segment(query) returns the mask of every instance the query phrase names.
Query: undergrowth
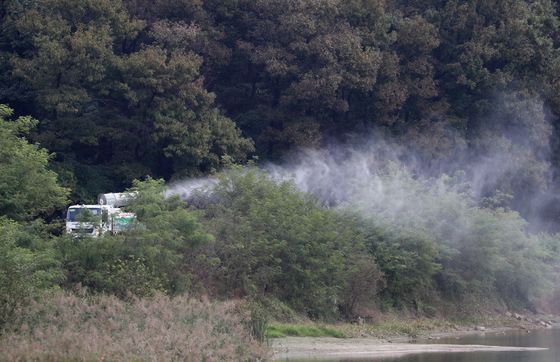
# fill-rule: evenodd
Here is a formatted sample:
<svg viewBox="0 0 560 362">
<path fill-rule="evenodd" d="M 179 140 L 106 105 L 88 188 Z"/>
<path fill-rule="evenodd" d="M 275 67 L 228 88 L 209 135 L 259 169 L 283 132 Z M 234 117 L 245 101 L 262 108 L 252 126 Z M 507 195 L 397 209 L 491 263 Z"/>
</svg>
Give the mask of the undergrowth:
<svg viewBox="0 0 560 362">
<path fill-rule="evenodd" d="M 323 337 L 346 338 L 346 335 L 341 331 L 331 327 L 323 326 L 306 325 L 286 324 L 271 324 L 267 330 L 267 338 L 278 338 L 290 336 L 305 337 Z"/>
</svg>

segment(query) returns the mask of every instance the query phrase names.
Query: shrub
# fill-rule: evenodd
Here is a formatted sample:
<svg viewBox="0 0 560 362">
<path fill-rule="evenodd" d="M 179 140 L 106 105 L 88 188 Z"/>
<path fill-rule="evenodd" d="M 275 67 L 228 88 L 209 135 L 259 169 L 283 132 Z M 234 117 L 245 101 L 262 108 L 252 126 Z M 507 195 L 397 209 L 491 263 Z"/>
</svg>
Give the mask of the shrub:
<svg viewBox="0 0 560 362">
<path fill-rule="evenodd" d="M 16 311 L 27 304 L 40 290 L 51 286 L 62 277 L 52 251 L 48 249 L 35 251 L 18 246 L 18 242 L 24 239 L 34 238 L 30 235 L 18 224 L 0 217 L 0 333 L 11 321 Z"/>
<path fill-rule="evenodd" d="M 66 285 L 78 283 L 92 290 L 110 293 L 123 297 L 133 294 L 139 296 L 150 295 L 157 291 L 165 291 L 175 295 L 194 289 L 194 275 L 204 268 L 206 261 L 199 249 L 212 240 L 212 236 L 204 232 L 195 212 L 187 209 L 186 203 L 177 197 L 165 198 L 163 193 L 164 185 L 162 180 L 149 179 L 145 181 L 135 181 L 134 186 L 130 191 L 138 192 L 138 196 L 128 209 L 137 213 L 138 225 L 132 230 L 116 235 L 107 235 L 97 238 L 86 237 L 79 239 L 67 237 L 61 238 L 58 243 L 58 251 L 68 273 Z"/>
<path fill-rule="evenodd" d="M 421 313 L 423 309 L 433 314 L 428 306 L 434 305 L 440 297 L 457 304 L 468 298 L 476 301 L 480 306 L 504 303 L 511 307 L 529 307 L 542 292 L 546 284 L 546 267 L 539 259 L 539 237 L 531 236 L 525 231 L 526 223 L 516 212 L 501 208 L 486 208 L 479 205 L 469 191 L 469 185 L 462 184 L 445 175 L 435 179 L 416 178 L 407 168 L 390 165 L 377 174 L 375 182 L 364 184 L 362 189 L 356 192 L 352 210 L 363 218 L 369 246 L 386 278 L 385 300 L 399 307 L 412 306 Z"/>
<path fill-rule="evenodd" d="M 338 317 L 339 304 L 349 302 L 344 299 L 351 288 L 349 279 L 355 277 L 361 267 L 364 272 L 368 267 L 363 263 L 371 263 L 369 271 L 360 276 L 361 286 L 372 291 L 366 295 L 375 294 L 380 274 L 371 271 L 376 270 L 375 261 L 370 257 L 366 262 L 367 254 L 362 235 L 355 230 L 351 219 L 335 211 L 324 208 L 315 199 L 296 190 L 292 183 L 277 183 L 268 179 L 266 175 L 252 169 L 243 171 L 235 170 L 223 176 L 212 197 L 219 202 L 210 205 L 206 211 L 206 223 L 216 239 L 213 251 L 220 262 L 214 272 L 222 294 L 233 296 L 250 296 L 254 298 L 276 298 L 295 310 L 312 318 L 329 318 Z M 355 298 L 351 304 L 355 304 L 361 299 Z"/>
</svg>

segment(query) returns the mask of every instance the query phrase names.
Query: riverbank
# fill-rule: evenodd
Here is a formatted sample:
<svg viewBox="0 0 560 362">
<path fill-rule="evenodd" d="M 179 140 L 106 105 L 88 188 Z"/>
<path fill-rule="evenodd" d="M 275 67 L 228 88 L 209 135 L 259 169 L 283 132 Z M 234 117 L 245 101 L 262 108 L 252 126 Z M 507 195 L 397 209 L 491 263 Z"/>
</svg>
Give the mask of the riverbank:
<svg viewBox="0 0 560 362">
<path fill-rule="evenodd" d="M 506 313 L 507 314 L 482 315 L 465 319 L 418 318 L 395 315 L 386 315 L 374 321 L 366 322 L 360 319 L 352 323 L 340 323 L 334 324 L 314 323 L 310 321 L 301 321 L 294 323 L 271 323 L 268 328 L 267 335 L 272 338 L 283 337 L 326 337 L 349 338 L 366 338 L 389 339 L 395 342 L 407 340 L 413 338 L 432 338 L 488 331 L 498 332 L 508 330 L 529 330 L 541 328 L 550 328 L 560 323 L 560 316 L 541 314 L 525 315 Z"/>
<path fill-rule="evenodd" d="M 529 333 L 534 330 L 560 327 L 558 317 L 539 315 L 528 317 L 517 315 L 512 315 L 487 317 L 482 320 L 476 320 L 480 323 L 458 325 L 451 322 L 436 320 L 401 320 L 387 321 L 377 324 L 347 324 L 338 326 L 338 331 L 342 331 L 348 338 L 314 337 L 296 337 L 272 338 L 270 342 L 274 360 L 315 359 L 366 358 L 398 357 L 409 354 L 428 353 L 478 352 L 527 351 L 538 351 L 542 348 L 535 348 L 500 346 L 453 344 L 438 344 L 437 339 L 457 339 L 473 334 L 502 334 L 518 331 L 525 333 Z M 433 339 L 435 343 L 416 343 Z"/>
<path fill-rule="evenodd" d="M 276 339 L 272 342 L 273 360 L 283 361 L 301 359 L 319 359 L 324 360 L 346 358 L 367 358 L 400 357 L 408 354 L 431 353 L 475 352 L 479 351 L 494 352 L 519 351 L 539 351 L 545 349 L 532 347 L 515 347 L 472 345 L 435 344 L 391 343 L 390 341 L 373 338 L 354 338 L 344 339 L 321 337 L 288 337 Z"/>
</svg>

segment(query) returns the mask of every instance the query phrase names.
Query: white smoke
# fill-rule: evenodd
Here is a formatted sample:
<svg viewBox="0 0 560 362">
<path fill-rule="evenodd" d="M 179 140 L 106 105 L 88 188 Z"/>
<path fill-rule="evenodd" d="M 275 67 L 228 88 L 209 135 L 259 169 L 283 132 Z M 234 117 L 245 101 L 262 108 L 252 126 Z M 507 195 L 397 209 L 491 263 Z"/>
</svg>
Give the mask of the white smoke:
<svg viewBox="0 0 560 362">
<path fill-rule="evenodd" d="M 548 156 L 551 128 L 545 117 L 542 102 L 532 100 L 504 98 L 504 111 L 498 116 L 493 116 L 492 123 L 481 131 L 475 141 L 468 141 L 455 130 L 441 123 L 431 124 L 428 131 L 413 128 L 406 134 L 398 138 L 380 136 L 375 132 L 366 137 L 355 137 L 345 144 L 335 144 L 319 149 L 302 149 L 283 163 L 268 163 L 261 166 L 271 179 L 278 181 L 292 181 L 300 191 L 312 194 L 329 206 L 342 206 L 352 208 L 352 203 L 369 203 L 360 209 L 396 220 L 400 217 L 415 218 L 434 213 L 434 208 L 446 207 L 445 202 L 461 199 L 463 203 L 481 203 L 498 195 L 517 192 L 524 192 L 513 206 L 536 224 L 543 224 L 539 219 L 542 212 L 545 186 L 550 183 Z M 195 190 L 199 194 L 209 194 L 218 181 L 214 178 L 201 178 L 175 182 L 168 187 L 167 194 L 177 194 L 187 200 Z M 522 112 L 518 111 L 519 104 L 524 107 Z M 441 205 L 435 205 L 439 199 Z"/>
<path fill-rule="evenodd" d="M 208 177 L 206 178 L 199 178 L 184 180 L 172 183 L 166 187 L 165 196 L 168 197 L 173 195 L 177 195 L 182 198 L 186 200 L 193 196 L 194 192 L 198 193 L 205 194 L 211 193 L 213 188 L 218 182 L 217 178 Z"/>
</svg>

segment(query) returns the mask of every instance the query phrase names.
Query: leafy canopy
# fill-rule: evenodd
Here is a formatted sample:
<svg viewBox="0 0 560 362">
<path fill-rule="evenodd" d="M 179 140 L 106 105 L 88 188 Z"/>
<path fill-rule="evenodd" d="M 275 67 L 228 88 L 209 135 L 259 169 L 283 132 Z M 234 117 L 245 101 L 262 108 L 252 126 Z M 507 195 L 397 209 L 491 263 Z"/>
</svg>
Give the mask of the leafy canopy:
<svg viewBox="0 0 560 362">
<path fill-rule="evenodd" d="M 66 204 L 69 190 L 59 185 L 57 181 L 57 174 L 49 169 L 49 152 L 35 144 L 31 144 L 26 138 L 39 121 L 27 116 L 9 120 L 14 110 L 4 105 L 0 105 L 0 216 L 5 216 L 18 221 L 29 220 L 41 214 L 50 213 Z"/>
</svg>

